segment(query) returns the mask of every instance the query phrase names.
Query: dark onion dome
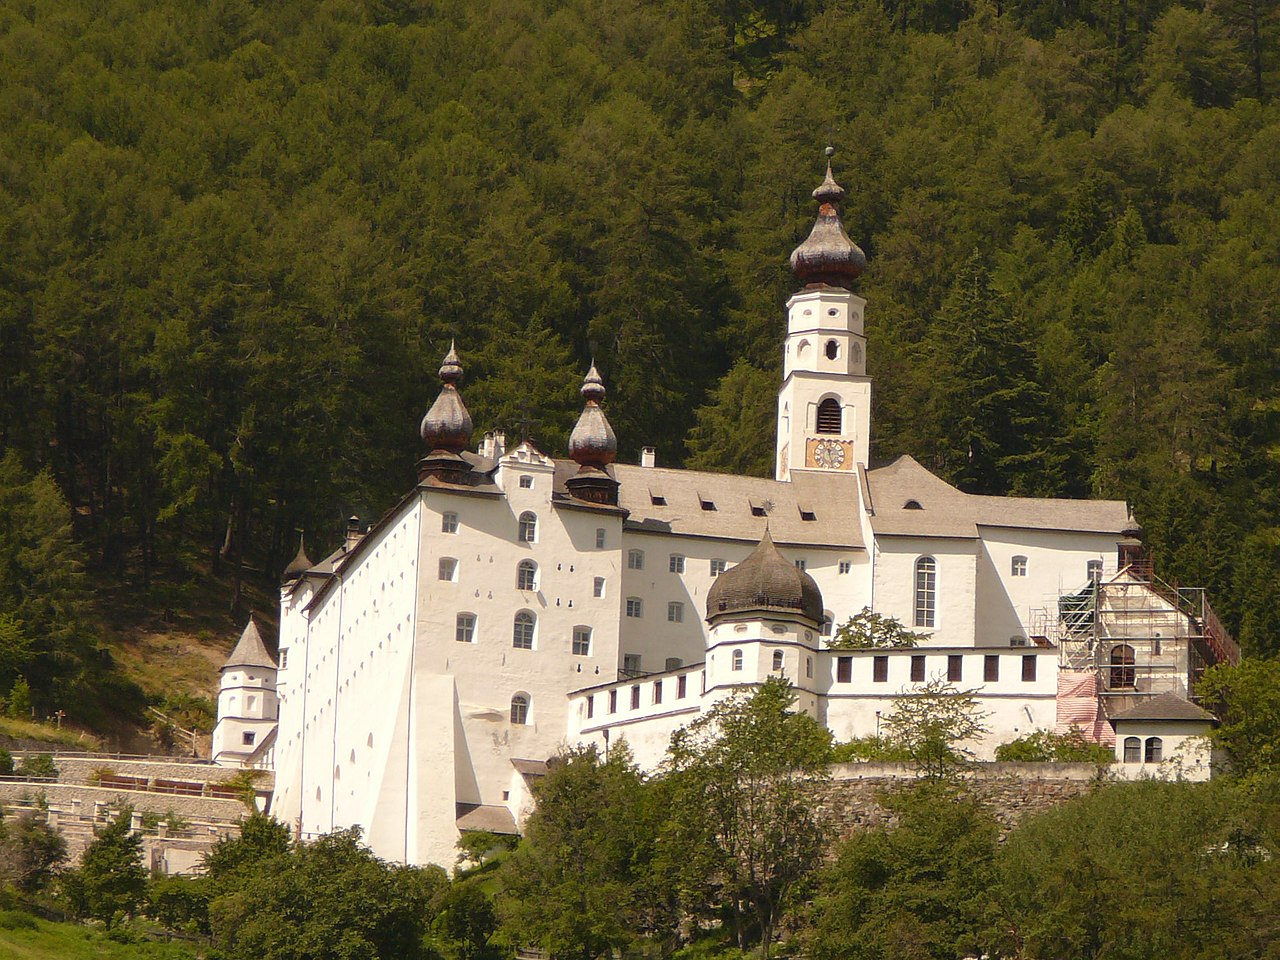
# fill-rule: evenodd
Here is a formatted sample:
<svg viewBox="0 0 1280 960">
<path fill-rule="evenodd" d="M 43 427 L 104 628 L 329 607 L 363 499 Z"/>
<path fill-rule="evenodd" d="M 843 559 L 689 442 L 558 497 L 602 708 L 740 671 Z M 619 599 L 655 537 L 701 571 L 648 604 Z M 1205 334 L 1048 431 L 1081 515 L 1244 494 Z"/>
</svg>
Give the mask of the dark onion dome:
<svg viewBox="0 0 1280 960">
<path fill-rule="evenodd" d="M 297 579 L 313 566 L 312 561 L 306 556 L 304 545 L 305 533 L 301 533 L 298 550 L 295 557 L 284 570 L 283 581 L 287 583 Z"/>
<path fill-rule="evenodd" d="M 783 613 L 800 614 L 817 626 L 824 618 L 823 602 L 819 587 L 811 576 L 780 555 L 767 528 L 762 539 L 746 560 L 718 575 L 707 595 L 707 619 L 711 621 L 720 616 L 745 613 Z"/>
<path fill-rule="evenodd" d="M 606 392 L 603 382 L 593 362 L 583 382 L 581 393 L 586 402 L 583 410 L 569 438 L 569 451 L 571 458 L 581 466 L 604 468 L 616 459 L 618 446 L 616 436 L 600 405 Z"/>
<path fill-rule="evenodd" d="M 442 390 L 421 422 L 420 433 L 429 450 L 460 454 L 469 447 L 473 428 L 473 424 L 457 389 L 457 384 L 462 380 L 463 372 L 453 342 L 439 370 Z"/>
<path fill-rule="evenodd" d="M 835 148 L 827 147 L 826 152 L 828 159 L 826 176 L 823 182 L 812 194 L 819 204 L 818 216 L 808 238 L 791 253 L 790 264 L 794 276 L 807 285 L 828 285 L 848 288 L 861 274 L 866 265 L 866 255 L 847 235 L 840 219 L 839 206 L 845 195 L 844 189 L 834 180 L 830 160 Z"/>
<path fill-rule="evenodd" d="M 1135 539 L 1141 539 L 1143 533 L 1143 529 L 1130 510 L 1127 515 L 1125 526 L 1121 531 L 1121 535 L 1126 538 Z"/>
</svg>

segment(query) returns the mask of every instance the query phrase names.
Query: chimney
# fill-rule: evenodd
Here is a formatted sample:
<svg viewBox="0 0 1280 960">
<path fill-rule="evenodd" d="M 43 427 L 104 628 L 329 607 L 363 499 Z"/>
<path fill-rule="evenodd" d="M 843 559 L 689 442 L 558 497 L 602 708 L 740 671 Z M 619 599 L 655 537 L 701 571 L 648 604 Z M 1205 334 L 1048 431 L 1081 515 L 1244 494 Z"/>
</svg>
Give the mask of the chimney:
<svg viewBox="0 0 1280 960">
<path fill-rule="evenodd" d="M 349 552 L 359 543 L 363 536 L 361 528 L 360 518 L 355 514 L 348 518 L 344 551 Z"/>
<path fill-rule="evenodd" d="M 640 466 L 647 468 L 652 468 L 656 466 L 656 449 L 652 446 L 643 446 L 641 452 Z"/>
</svg>

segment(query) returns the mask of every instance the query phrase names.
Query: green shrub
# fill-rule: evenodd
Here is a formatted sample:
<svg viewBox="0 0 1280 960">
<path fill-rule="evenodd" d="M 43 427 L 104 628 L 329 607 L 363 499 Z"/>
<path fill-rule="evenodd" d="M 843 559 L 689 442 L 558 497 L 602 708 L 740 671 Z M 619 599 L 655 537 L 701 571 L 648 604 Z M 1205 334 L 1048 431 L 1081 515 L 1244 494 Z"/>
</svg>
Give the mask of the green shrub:
<svg viewBox="0 0 1280 960">
<path fill-rule="evenodd" d="M 59 775 L 59 770 L 50 754 L 38 754 L 23 757 L 15 770 L 18 775 L 34 779 L 57 779 Z"/>
<path fill-rule="evenodd" d="M 833 748 L 833 762 L 907 762 L 911 760 L 910 750 L 881 736 L 866 736 L 835 744 Z"/>
<path fill-rule="evenodd" d="M 0 930 L 34 930 L 38 927 L 35 918 L 24 912 L 13 910 L 0 911 Z"/>
<path fill-rule="evenodd" d="M 995 760 L 1005 762 L 1086 762 L 1104 764 L 1114 762 L 1114 754 L 1110 747 L 1088 741 L 1077 728 L 1066 734 L 1058 734 L 1045 730 L 1038 730 L 1012 741 L 999 745 L 995 753 Z"/>
<path fill-rule="evenodd" d="M 7 749 L 0 747 L 0 776 L 8 775 L 12 775 L 15 769 L 13 757 Z"/>
</svg>

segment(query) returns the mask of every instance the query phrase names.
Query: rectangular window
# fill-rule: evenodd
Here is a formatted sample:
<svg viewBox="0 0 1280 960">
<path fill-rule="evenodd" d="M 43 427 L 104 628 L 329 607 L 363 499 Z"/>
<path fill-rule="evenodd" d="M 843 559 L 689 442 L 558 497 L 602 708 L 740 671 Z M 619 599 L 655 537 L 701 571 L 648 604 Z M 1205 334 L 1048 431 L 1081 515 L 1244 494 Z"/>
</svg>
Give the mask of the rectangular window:
<svg viewBox="0 0 1280 960">
<path fill-rule="evenodd" d="M 960 655 L 948 655 L 947 678 L 949 682 L 958 682 L 962 680 L 963 664 L 963 657 Z"/>
<path fill-rule="evenodd" d="M 1014 577 L 1027 577 L 1027 557 L 1023 556 L 1013 556 L 1011 563 L 1011 575 Z"/>
<path fill-rule="evenodd" d="M 925 656 L 921 655 L 913 655 L 911 659 L 910 678 L 912 682 L 922 682 L 925 680 L 926 668 Z"/>
<path fill-rule="evenodd" d="M 677 685 L 676 698 L 681 699 L 685 698 L 687 694 L 687 675 L 680 675 L 677 679 Z"/>
<path fill-rule="evenodd" d="M 683 664 L 682 658 L 671 657 L 665 658 L 664 669 L 665 672 L 669 672 L 677 670 L 681 668 Z"/>
<path fill-rule="evenodd" d="M 837 658 L 837 682 L 842 683 L 848 683 L 852 681 L 852 668 L 853 658 L 849 656 L 841 656 Z"/>
<path fill-rule="evenodd" d="M 812 680 L 813 676 L 814 664 L 813 657 L 811 656 L 806 658 L 806 677 Z"/>
<path fill-rule="evenodd" d="M 617 689 L 609 690 L 609 701 L 608 712 L 612 714 L 617 712 Z"/>
<path fill-rule="evenodd" d="M 710 562 L 710 573 L 713 578 L 725 572 L 728 563 L 722 559 L 712 559 Z"/>
<path fill-rule="evenodd" d="M 795 567 L 801 571 L 805 571 L 807 565 L 805 559 L 796 559 L 794 562 Z"/>
<path fill-rule="evenodd" d="M 626 600 L 626 616 L 632 618 L 640 618 L 643 614 L 643 604 L 640 598 L 631 597 Z"/>
<path fill-rule="evenodd" d="M 531 489 L 533 486 L 533 477 L 528 475 L 520 475 L 518 483 L 519 487 L 525 489 Z"/>
<path fill-rule="evenodd" d="M 441 527 L 442 533 L 449 534 L 456 534 L 459 526 L 458 515 L 456 512 L 443 512 L 441 519 Z"/>
<path fill-rule="evenodd" d="M 883 683 L 888 681 L 888 655 L 876 655 L 873 661 L 873 682 Z"/>
<path fill-rule="evenodd" d="M 1023 682 L 1034 682 L 1036 679 L 1037 665 L 1037 657 L 1034 655 L 1023 655 L 1022 662 L 1021 674 Z"/>
<path fill-rule="evenodd" d="M 639 709 L 641 697 L 641 688 L 638 684 L 631 687 L 630 698 L 630 703 L 631 709 Z"/>
<path fill-rule="evenodd" d="M 586 715 L 588 719 L 592 718 L 594 715 L 594 695 L 588 695 L 586 702 Z"/>
<path fill-rule="evenodd" d="M 635 570 L 644 570 L 644 554 L 642 550 L 636 549 L 628 550 L 628 568 Z"/>
<path fill-rule="evenodd" d="M 999 679 L 999 665 L 1000 657 L 997 655 L 986 655 L 984 658 L 984 682 L 997 682 Z"/>
<path fill-rule="evenodd" d="M 848 574 L 851 570 L 851 561 L 845 561 L 843 560 L 838 562 L 838 574 Z"/>
<path fill-rule="evenodd" d="M 459 614 L 456 619 L 456 627 L 455 638 L 457 642 L 470 643 L 474 641 L 474 637 L 476 621 L 475 615 L 469 614 Z"/>
<path fill-rule="evenodd" d="M 280 669 L 284 669 L 287 667 L 288 657 L 288 648 L 282 648 L 279 650 L 280 660 Z"/>
<path fill-rule="evenodd" d="M 597 598 L 605 597 L 605 578 L 601 577 L 595 577 L 593 581 L 593 596 Z"/>
<path fill-rule="evenodd" d="M 679 574 L 685 573 L 685 556 L 677 554 L 672 554 L 669 558 L 669 572 Z"/>
<path fill-rule="evenodd" d="M 438 574 L 438 579 L 442 581 L 454 581 L 458 562 L 455 558 L 443 557 L 439 559 Z"/>
<path fill-rule="evenodd" d="M 242 734 L 242 745 L 249 746 L 253 745 L 255 743 L 256 733 L 247 731 Z"/>
<path fill-rule="evenodd" d="M 625 654 L 623 660 L 623 671 L 626 675 L 631 676 L 639 675 L 642 671 L 642 663 L 641 656 L 637 654 Z"/>
<path fill-rule="evenodd" d="M 572 639 L 572 654 L 580 656 L 589 656 L 590 652 L 592 631 L 590 627 L 584 626 L 575 626 L 573 630 Z"/>
<path fill-rule="evenodd" d="M 937 583 L 937 565 L 934 557 L 920 557 L 915 565 L 914 626 L 931 628 L 936 625 L 935 618 Z"/>
<path fill-rule="evenodd" d="M 683 622 L 683 602 L 673 601 L 668 603 L 668 612 L 667 617 L 668 621 L 678 623 Z"/>
<path fill-rule="evenodd" d="M 661 679 L 653 683 L 653 704 L 661 704 L 662 702 L 663 685 Z"/>
<path fill-rule="evenodd" d="M 597 528 L 596 531 L 595 544 L 597 549 L 603 549 L 606 544 L 606 528 Z"/>
</svg>

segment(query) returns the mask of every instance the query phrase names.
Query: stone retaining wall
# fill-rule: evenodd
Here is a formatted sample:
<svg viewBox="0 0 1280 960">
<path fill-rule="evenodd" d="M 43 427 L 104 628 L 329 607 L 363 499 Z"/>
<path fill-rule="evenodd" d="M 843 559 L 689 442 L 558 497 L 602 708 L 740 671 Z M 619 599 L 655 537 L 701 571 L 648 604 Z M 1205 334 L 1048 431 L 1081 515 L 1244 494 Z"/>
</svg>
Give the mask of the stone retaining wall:
<svg viewBox="0 0 1280 960">
<path fill-rule="evenodd" d="M 1086 763 L 985 763 L 975 765 L 964 772 L 962 782 L 968 790 L 986 803 L 1006 834 L 1024 817 L 1038 813 L 1085 794 L 1110 778 L 1106 768 Z M 884 827 L 893 824 L 895 817 L 879 802 L 884 795 L 920 779 L 918 772 L 908 764 L 851 763 L 832 766 L 832 781 L 824 788 L 820 806 L 825 817 L 836 824 L 837 835 L 842 838 L 860 830 Z"/>
</svg>

